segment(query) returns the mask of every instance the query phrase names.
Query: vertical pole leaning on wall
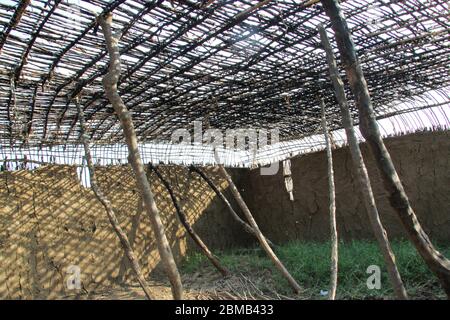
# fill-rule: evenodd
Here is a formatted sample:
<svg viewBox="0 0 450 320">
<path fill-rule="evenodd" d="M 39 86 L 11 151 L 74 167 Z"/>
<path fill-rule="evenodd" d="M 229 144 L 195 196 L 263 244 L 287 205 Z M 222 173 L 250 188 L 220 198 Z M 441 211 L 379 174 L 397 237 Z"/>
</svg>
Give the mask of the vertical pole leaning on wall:
<svg viewBox="0 0 450 320">
<path fill-rule="evenodd" d="M 127 257 L 129 260 L 132 268 L 137 277 L 139 283 L 148 299 L 151 299 L 151 293 L 147 285 L 137 258 L 132 248 L 127 236 L 121 227 L 118 221 L 111 203 L 98 186 L 96 181 L 94 165 L 90 151 L 89 143 L 84 120 L 84 116 L 78 97 L 76 102 L 80 127 L 80 135 L 81 141 L 84 147 L 86 160 L 89 173 L 91 188 L 97 198 L 104 208 L 115 233 L 119 239 Z"/>
<path fill-rule="evenodd" d="M 101 25 L 110 59 L 108 72 L 103 79 L 103 83 L 106 95 L 113 107 L 120 121 L 128 149 L 128 160 L 132 167 L 143 199 L 145 209 L 150 220 L 163 266 L 171 284 L 173 298 L 178 300 L 183 298 L 183 292 L 181 280 L 170 245 L 167 239 L 157 206 L 156 205 L 149 183 L 147 179 L 143 162 L 139 153 L 137 139 L 130 112 L 125 105 L 117 90 L 117 86 L 121 71 L 119 47 L 118 46 L 119 37 L 112 34 L 112 13 L 98 17 L 99 24 Z"/>
<path fill-rule="evenodd" d="M 319 31 L 323 48 L 326 53 L 330 76 L 333 86 L 336 98 L 339 105 L 342 118 L 342 124 L 345 130 L 350 152 L 356 175 L 362 194 L 365 207 L 375 236 L 378 242 L 386 264 L 390 281 L 393 287 L 397 299 L 407 299 L 408 297 L 395 261 L 395 256 L 392 250 L 385 230 L 380 219 L 367 170 L 364 161 L 358 142 L 345 93 L 343 82 L 340 77 L 336 61 L 328 37 L 324 28 L 319 26 Z"/>
<path fill-rule="evenodd" d="M 449 299 L 450 297 L 450 260 L 446 259 L 440 252 L 435 249 L 428 236 L 422 228 L 412 208 L 389 153 L 385 146 L 380 134 L 374 113 L 370 95 L 368 89 L 347 24 L 337 0 L 321 0 L 326 13 L 330 18 L 332 27 L 335 33 L 336 40 L 351 88 L 354 94 L 360 117 L 360 130 L 369 145 L 375 157 L 376 163 L 384 183 L 390 203 L 397 213 L 409 237 L 419 253 L 432 272 L 437 276 Z"/>
<path fill-rule="evenodd" d="M 326 120 L 325 108 L 325 104 L 322 98 L 319 100 L 322 112 L 322 126 L 326 145 L 327 163 L 328 182 L 329 192 L 329 208 L 330 224 L 331 246 L 331 277 L 329 297 L 330 300 L 335 300 L 337 287 L 338 265 L 338 238 L 336 222 L 336 208 L 335 193 L 334 174 L 333 167 L 332 150 L 330 138 Z"/>
<path fill-rule="evenodd" d="M 150 162 L 148 166 L 149 174 L 152 169 L 168 192 L 171 198 L 173 204 L 176 210 L 177 215 L 181 223 L 194 242 L 198 246 L 200 250 L 207 258 L 213 265 L 224 277 L 228 275 L 229 271 L 223 266 L 218 259 L 209 249 L 200 237 L 195 231 L 192 227 L 188 220 L 188 219 L 180 206 L 178 201 L 169 183 L 162 175 L 156 167 L 155 168 Z"/>
<path fill-rule="evenodd" d="M 290 285 L 296 293 L 300 293 L 301 289 L 299 285 L 272 250 L 265 237 L 260 230 L 254 218 L 233 181 L 231 177 L 223 166 L 219 164 L 219 169 L 220 171 L 227 181 L 231 190 L 231 191 L 242 210 L 251 227 L 252 227 L 262 247 L 265 251 L 274 264 L 282 274 L 287 280 Z"/>
</svg>

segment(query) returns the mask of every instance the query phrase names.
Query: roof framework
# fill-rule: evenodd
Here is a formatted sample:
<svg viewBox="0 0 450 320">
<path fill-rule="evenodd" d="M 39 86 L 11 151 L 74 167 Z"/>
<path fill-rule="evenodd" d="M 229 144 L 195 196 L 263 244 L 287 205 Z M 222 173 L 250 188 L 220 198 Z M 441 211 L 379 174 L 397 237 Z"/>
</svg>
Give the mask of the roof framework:
<svg viewBox="0 0 450 320">
<path fill-rule="evenodd" d="M 79 130 L 75 97 L 80 96 L 92 142 L 99 144 L 120 142 L 124 139 L 118 121 L 104 95 L 101 79 L 106 74 L 108 59 L 103 38 L 96 22 L 96 15 L 110 11 L 114 12 L 114 29 L 123 34 L 120 44 L 123 67 L 119 90 L 132 115 L 140 142 L 169 140 L 173 130 L 180 128 L 193 129 L 193 121 L 202 120 L 205 128 L 279 128 L 282 140 L 289 140 L 314 134 L 320 126 L 320 108 L 317 102 L 317 95 L 325 99 L 331 129 L 341 128 L 338 108 L 331 86 L 324 54 L 321 47 L 316 26 L 322 22 L 330 33 L 329 22 L 320 5 L 310 1 L 275 0 L 271 1 L 145 1 L 103 0 L 81 1 L 74 0 L 20 1 L 0 0 L 0 23 L 3 29 L 0 38 L 0 145 L 32 146 L 79 143 Z M 408 101 L 407 108 L 431 107 L 435 104 L 431 98 L 424 101 L 415 98 L 432 91 L 442 98 L 438 104 L 449 105 L 450 26 L 447 0 L 381 0 L 367 1 L 351 0 L 342 3 L 361 61 L 378 117 L 385 117 L 409 110 L 398 110 L 393 101 Z M 353 115 L 357 122 L 357 112 L 353 109 Z"/>
</svg>

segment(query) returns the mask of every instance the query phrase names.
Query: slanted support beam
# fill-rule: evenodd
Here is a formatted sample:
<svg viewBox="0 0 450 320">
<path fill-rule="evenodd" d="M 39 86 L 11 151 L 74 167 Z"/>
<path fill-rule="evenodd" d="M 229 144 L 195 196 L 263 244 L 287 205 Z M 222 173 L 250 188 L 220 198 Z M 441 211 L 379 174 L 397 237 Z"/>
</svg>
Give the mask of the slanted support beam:
<svg viewBox="0 0 450 320">
<path fill-rule="evenodd" d="M 169 183 L 162 175 L 156 167 L 155 168 L 150 162 L 148 166 L 149 172 L 153 171 L 162 183 L 168 192 L 171 198 L 173 204 L 176 210 L 177 215 L 181 223 L 187 232 L 202 252 L 213 265 L 224 277 L 228 275 L 229 271 L 222 265 L 217 257 L 213 254 L 195 231 L 189 222 L 188 219 L 181 208 L 177 199 Z"/>
<path fill-rule="evenodd" d="M 231 177 L 223 166 L 219 164 L 219 169 L 220 171 L 227 181 L 231 190 L 231 191 L 242 210 L 246 218 L 255 232 L 258 239 L 262 247 L 266 252 L 269 257 L 277 268 L 286 279 L 290 285 L 296 293 L 300 293 L 301 289 L 299 285 L 272 250 L 265 237 L 260 230 L 254 218 L 234 183 Z"/>
<path fill-rule="evenodd" d="M 198 174 L 209 186 L 223 202 L 224 202 L 235 221 L 239 223 L 246 232 L 252 235 L 257 238 L 257 235 L 254 229 L 248 223 L 241 219 L 241 218 L 236 212 L 233 208 L 231 204 L 225 196 L 208 176 L 200 169 L 194 166 L 190 166 L 190 170 Z M 266 238 L 266 240 L 273 249 L 276 246 L 270 240 Z"/>
<path fill-rule="evenodd" d="M 338 238 L 336 220 L 336 209 L 335 192 L 334 175 L 331 142 L 326 120 L 325 105 L 323 98 L 319 100 L 322 112 L 322 128 L 324 133 L 324 137 L 326 145 L 327 163 L 328 184 L 329 198 L 330 233 L 331 237 L 331 273 L 329 299 L 334 301 L 336 297 L 338 274 Z"/>
<path fill-rule="evenodd" d="M 322 45 L 326 53 L 330 76 L 333 86 L 336 98 L 340 108 L 342 120 L 342 124 L 345 129 L 350 152 L 355 169 L 356 177 L 360 187 L 365 207 L 375 236 L 378 242 L 386 264 L 390 281 L 392 285 L 397 299 L 407 299 L 408 297 L 395 261 L 395 256 L 391 248 L 386 231 L 383 226 L 378 212 L 369 177 L 360 148 L 358 142 L 345 93 L 343 82 L 340 76 L 336 61 L 328 37 L 324 28 L 319 25 L 319 31 L 321 39 Z"/>
<path fill-rule="evenodd" d="M 321 0 L 326 14 L 329 16 L 343 64 L 359 111 L 359 127 L 373 154 L 384 184 L 391 205 L 395 210 L 413 244 L 430 269 L 438 278 L 449 299 L 450 297 L 450 260 L 446 259 L 440 252 L 435 249 L 428 236 L 422 228 L 412 208 L 389 153 L 383 142 L 376 120 L 368 88 L 356 51 L 351 35 L 339 4 L 337 0 Z"/>
<path fill-rule="evenodd" d="M 172 293 L 174 299 L 183 299 L 183 292 L 181 278 L 176 265 L 170 245 L 167 239 L 157 206 L 156 205 L 149 183 L 146 176 L 143 162 L 139 153 L 138 144 L 135 130 L 130 113 L 119 94 L 117 86 L 121 71 L 120 56 L 118 44 L 120 37 L 112 35 L 112 14 L 110 13 L 104 16 L 100 16 L 98 20 L 103 32 L 105 39 L 110 61 L 108 72 L 103 79 L 103 84 L 106 95 L 120 121 L 128 149 L 129 154 L 128 159 L 134 171 L 138 187 L 142 196 L 146 212 L 150 220 L 163 266 L 171 284 Z"/>
<path fill-rule="evenodd" d="M 127 236 L 121 227 L 119 223 L 111 203 L 107 197 L 103 193 L 97 184 L 94 167 L 89 145 L 88 137 L 86 133 L 86 129 L 83 112 L 79 102 L 79 97 L 76 101 L 79 122 L 80 122 L 80 134 L 81 141 L 84 147 L 86 160 L 89 173 L 91 188 L 97 198 L 104 208 L 113 229 L 119 239 L 122 246 L 140 285 L 148 299 L 152 299 L 150 290 L 147 285 L 138 260 L 132 248 Z"/>
</svg>

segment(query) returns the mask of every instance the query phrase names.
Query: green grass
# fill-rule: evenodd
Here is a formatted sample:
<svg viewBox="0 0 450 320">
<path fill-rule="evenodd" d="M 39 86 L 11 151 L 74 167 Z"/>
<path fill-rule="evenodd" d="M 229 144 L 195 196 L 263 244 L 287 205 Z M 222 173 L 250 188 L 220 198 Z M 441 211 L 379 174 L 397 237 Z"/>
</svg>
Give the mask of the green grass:
<svg viewBox="0 0 450 320">
<path fill-rule="evenodd" d="M 392 298 L 393 294 L 381 253 L 376 242 L 362 241 L 353 241 L 339 244 L 339 265 L 337 298 L 344 299 L 373 299 Z M 307 298 L 321 299 L 320 290 L 328 290 L 330 275 L 330 243 L 308 243 L 292 242 L 278 247 L 276 253 L 294 277 L 305 290 L 303 294 Z M 408 293 L 412 298 L 431 299 L 445 297 L 435 278 L 428 269 L 409 242 L 403 241 L 394 241 L 392 246 L 396 256 L 397 264 Z M 224 265 L 234 273 L 241 273 L 251 275 L 271 275 L 270 283 L 277 292 L 284 294 L 290 294 L 290 289 L 286 281 L 274 267 L 263 251 L 258 248 L 250 248 L 215 253 Z M 187 274 L 210 267 L 208 262 L 199 252 L 188 256 L 182 266 L 182 271 Z M 367 278 L 371 275 L 366 273 L 367 267 L 371 265 L 378 265 L 381 270 L 381 289 L 368 289 L 366 284 Z M 438 247 L 445 256 L 450 257 L 450 245 Z"/>
</svg>

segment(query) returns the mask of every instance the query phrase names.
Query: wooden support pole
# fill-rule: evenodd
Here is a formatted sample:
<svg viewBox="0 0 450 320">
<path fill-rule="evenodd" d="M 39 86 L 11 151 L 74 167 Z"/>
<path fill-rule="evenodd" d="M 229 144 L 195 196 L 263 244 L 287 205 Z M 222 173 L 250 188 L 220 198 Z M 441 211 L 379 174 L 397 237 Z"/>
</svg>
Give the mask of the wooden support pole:
<svg viewBox="0 0 450 320">
<path fill-rule="evenodd" d="M 260 230 L 248 207 L 247 206 L 237 188 L 231 178 L 231 177 L 223 166 L 219 164 L 219 169 L 222 174 L 226 179 L 228 183 L 232 193 L 244 213 L 245 217 L 249 222 L 255 232 L 258 239 L 262 247 L 266 252 L 269 257 L 281 273 L 287 280 L 290 285 L 296 293 L 300 293 L 301 288 L 294 278 L 290 274 L 283 264 L 275 254 L 268 243 L 265 237 Z"/>
<path fill-rule="evenodd" d="M 371 100 L 363 73 L 357 57 L 354 45 L 344 17 L 343 16 L 339 5 L 336 0 L 322 0 L 325 11 L 330 18 L 340 53 L 350 84 L 352 90 L 354 94 L 360 117 L 360 129 L 371 149 L 375 157 L 376 163 L 381 174 L 391 205 L 396 211 L 408 235 L 416 247 L 417 250 L 431 270 L 435 273 L 449 298 L 450 298 L 450 261 L 435 249 L 427 235 L 422 228 L 410 204 L 402 184 L 396 171 L 389 153 L 385 146 L 380 134 L 378 126 L 376 122 Z"/>
<path fill-rule="evenodd" d="M 119 94 L 117 86 L 121 71 L 120 56 L 118 42 L 120 37 L 112 35 L 112 14 L 106 14 L 108 15 L 99 17 L 99 24 L 101 25 L 110 59 L 108 72 L 103 79 L 103 85 L 105 89 L 106 96 L 112 105 L 120 121 L 128 149 L 129 154 L 128 159 L 134 171 L 138 186 L 141 192 L 146 212 L 150 219 L 163 266 L 171 284 L 172 292 L 174 299 L 183 299 L 183 292 L 181 278 L 176 265 L 170 245 L 167 239 L 161 219 L 148 181 L 145 172 L 144 166 L 141 158 L 139 152 L 136 134 L 130 113 Z"/>
<path fill-rule="evenodd" d="M 256 233 L 254 229 L 246 222 L 240 218 L 240 217 L 233 208 L 231 204 L 222 192 L 218 188 L 210 178 L 200 169 L 194 166 L 191 166 L 190 169 L 191 170 L 199 175 L 210 187 L 223 202 L 224 202 L 232 216 L 243 228 L 246 232 L 258 238 Z M 270 240 L 266 238 L 266 240 L 273 249 L 276 246 Z"/>
<path fill-rule="evenodd" d="M 132 248 L 127 236 L 121 227 L 118 221 L 111 203 L 103 193 L 97 184 L 95 174 L 94 166 L 91 154 L 88 140 L 88 136 L 86 133 L 86 129 L 83 112 L 77 97 L 76 103 L 78 112 L 78 117 L 80 124 L 81 141 L 84 147 L 86 160 L 89 173 L 91 188 L 99 201 L 104 207 L 114 231 L 119 239 L 122 246 L 140 285 L 148 299 L 152 299 L 150 289 L 148 288 L 138 260 Z"/>
<path fill-rule="evenodd" d="M 338 272 L 338 238 L 336 222 L 336 208 L 335 193 L 334 174 L 333 167 L 332 150 L 330 138 L 326 120 L 325 107 L 323 99 L 320 99 L 320 103 L 322 112 L 322 126 L 324 133 L 324 137 L 326 145 L 327 161 L 328 184 L 329 194 L 329 208 L 330 224 L 331 246 L 331 276 L 329 298 L 331 300 L 335 300 L 336 296 Z"/>
<path fill-rule="evenodd" d="M 391 205 L 396 211 L 409 237 L 429 268 L 438 277 L 443 288 L 450 300 L 450 260 L 446 259 L 440 252 L 435 249 L 428 236 L 422 228 L 412 208 L 389 153 L 383 142 L 374 113 L 370 95 L 368 89 L 347 24 L 337 0 L 322 0 L 325 12 L 329 16 L 343 64 L 352 90 L 354 94 L 360 117 L 360 130 L 372 151 L 379 171 L 381 175 Z"/>
<path fill-rule="evenodd" d="M 357 180 L 359 184 L 368 216 L 375 236 L 378 242 L 386 264 L 390 280 L 395 294 L 398 299 L 407 299 L 408 297 L 395 261 L 395 256 L 391 248 L 387 235 L 380 218 L 371 186 L 370 179 L 364 161 L 358 142 L 345 93 L 343 82 L 340 76 L 336 61 L 328 37 L 324 28 L 319 25 L 319 31 L 321 39 L 322 45 L 326 53 L 330 76 L 333 86 L 336 98 L 340 108 L 342 119 L 342 124 L 345 129 L 350 152 L 355 169 Z"/>
<path fill-rule="evenodd" d="M 213 254 L 195 231 L 189 222 L 188 219 L 182 210 L 174 193 L 170 185 L 166 179 L 162 175 L 156 167 L 149 163 L 148 167 L 149 171 L 153 170 L 168 192 L 170 196 L 177 213 L 178 218 L 185 229 L 192 239 L 200 249 L 200 250 L 208 259 L 214 266 L 224 277 L 228 275 L 229 271 L 221 264 L 217 257 Z"/>
</svg>

